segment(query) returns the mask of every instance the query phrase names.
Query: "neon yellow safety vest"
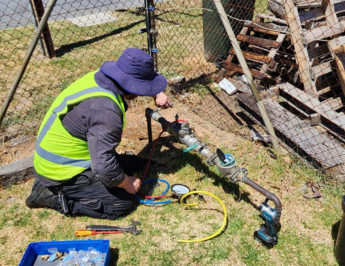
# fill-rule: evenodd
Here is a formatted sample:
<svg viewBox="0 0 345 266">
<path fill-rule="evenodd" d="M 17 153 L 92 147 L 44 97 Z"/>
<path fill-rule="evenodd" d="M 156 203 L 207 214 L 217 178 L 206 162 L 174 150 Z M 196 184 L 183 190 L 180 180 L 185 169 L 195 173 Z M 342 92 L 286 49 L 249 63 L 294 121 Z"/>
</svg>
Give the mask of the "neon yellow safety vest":
<svg viewBox="0 0 345 266">
<path fill-rule="evenodd" d="M 70 179 L 74 176 L 86 170 L 91 168 L 91 159 L 87 141 L 82 140 L 72 136 L 64 127 L 61 120 L 61 116 L 67 113 L 69 109 L 68 106 L 74 105 L 86 99 L 100 97 L 106 97 L 112 99 L 119 107 L 122 112 L 123 118 L 123 129 L 125 125 L 125 108 L 121 96 L 115 94 L 108 90 L 99 87 L 94 78 L 94 74 L 98 71 L 94 71 L 84 76 L 66 88 L 55 100 L 44 118 L 38 133 L 34 157 L 34 167 L 36 172 L 40 175 L 55 181 L 62 181 Z"/>
</svg>

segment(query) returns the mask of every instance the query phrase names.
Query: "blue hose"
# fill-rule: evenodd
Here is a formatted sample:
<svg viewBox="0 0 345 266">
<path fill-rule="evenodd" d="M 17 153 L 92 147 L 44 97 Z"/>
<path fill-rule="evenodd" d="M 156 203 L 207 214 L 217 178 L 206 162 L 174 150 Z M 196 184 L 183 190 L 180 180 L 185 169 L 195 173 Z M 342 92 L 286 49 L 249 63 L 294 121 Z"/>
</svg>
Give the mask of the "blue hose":
<svg viewBox="0 0 345 266">
<path fill-rule="evenodd" d="M 135 196 L 140 203 L 148 205 L 157 205 L 171 203 L 171 200 L 163 201 L 159 201 L 155 202 L 156 199 L 141 200 L 137 195 L 136 193 Z M 166 180 L 162 179 L 150 179 L 152 180 L 147 180 L 142 183 L 142 185 L 143 185 L 150 182 L 159 181 L 163 182 L 167 184 L 167 188 L 166 189 L 161 195 L 165 195 L 169 190 L 170 186 L 168 182 Z"/>
</svg>

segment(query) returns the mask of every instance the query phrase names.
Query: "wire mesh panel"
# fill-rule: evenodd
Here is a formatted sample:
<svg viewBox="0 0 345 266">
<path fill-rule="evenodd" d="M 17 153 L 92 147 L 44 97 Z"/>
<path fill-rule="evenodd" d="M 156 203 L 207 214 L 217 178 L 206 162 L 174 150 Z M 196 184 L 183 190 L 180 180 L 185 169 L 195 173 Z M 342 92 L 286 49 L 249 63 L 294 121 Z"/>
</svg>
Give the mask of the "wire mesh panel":
<svg viewBox="0 0 345 266">
<path fill-rule="evenodd" d="M 215 65 L 207 62 L 204 57 L 203 36 L 203 16 L 202 1 L 173 0 L 174 1 L 157 1 L 155 4 L 156 11 L 155 12 L 156 27 L 158 31 L 157 45 L 158 51 L 158 70 L 168 78 L 179 76 L 189 79 L 198 77 L 202 74 L 210 74 L 216 70 Z"/>
<path fill-rule="evenodd" d="M 345 59 L 345 3 L 340 0 L 265 0 L 236 1 L 232 0 L 213 1 L 209 0 L 189 1 L 182 0 L 160 1 L 90 1 L 57 1 L 55 6 L 12 101 L 1 126 L 2 138 L 9 138 L 19 132 L 31 134 L 36 131 L 43 115 L 53 99 L 62 89 L 82 75 L 98 68 L 104 61 L 117 59 L 125 48 L 134 47 L 144 49 L 154 57 L 157 70 L 168 78 L 171 86 L 181 100 L 189 103 L 194 111 L 206 117 L 211 117 L 216 126 L 255 140 L 269 141 L 271 136 L 264 131 L 269 120 L 282 145 L 323 169 L 343 174 L 345 158 L 345 109 L 344 105 L 345 79 L 344 69 Z M 38 0 L 24 1 L 1 1 L 0 26 L 0 63 L 1 100 L 5 99 L 14 81 L 41 17 L 47 7 L 47 2 Z M 241 52 L 236 51 L 229 38 L 229 33 L 224 26 L 224 16 L 230 24 Z M 230 96 L 224 88 L 224 81 L 232 83 L 236 91 Z M 226 14 L 221 14 L 216 3 L 221 3 Z M 258 97 L 253 94 L 253 88 L 258 90 Z M 263 113 L 261 106 L 265 107 L 267 114 Z M 199 97 L 192 98 L 194 91 Z"/>
<path fill-rule="evenodd" d="M 290 150 L 319 167 L 340 176 L 344 174 L 345 151 L 344 146 L 345 135 L 344 80 L 344 17 L 345 5 L 343 1 L 331 0 L 318 1 L 280 0 L 271 0 L 267 1 L 256 1 L 252 11 L 253 18 L 245 18 L 226 13 L 231 24 L 235 26 L 234 20 L 241 24 L 241 30 L 235 34 L 242 53 L 238 54 L 232 47 L 227 54 L 217 65 L 223 72 L 217 77 L 219 81 L 224 78 L 231 80 L 236 85 L 238 92 L 234 97 L 241 108 L 234 117 L 232 121 L 238 118 L 247 126 L 258 123 L 264 126 L 264 114 L 260 111 L 257 97 L 254 96 L 250 87 L 250 78 L 245 73 L 245 69 L 249 70 L 272 125 L 281 142 Z M 260 139 L 267 142 L 254 128 L 250 134 L 246 131 L 241 131 L 254 139 Z M 228 109 L 226 97 L 222 96 L 225 92 L 219 92 L 218 97 Z M 236 110 L 233 102 L 227 112 L 231 116 Z M 242 114 L 254 122 L 242 121 Z M 247 65 L 241 64 L 241 56 L 245 59 Z M 231 13 L 224 3 L 224 10 Z M 227 108 L 221 108 L 224 113 Z"/>
<path fill-rule="evenodd" d="M 37 129 L 43 115 L 53 100 L 62 89 L 84 74 L 100 67 L 103 62 L 110 60 L 116 60 L 124 49 L 130 47 L 147 48 L 146 34 L 141 34 L 140 29 L 145 28 L 145 12 L 142 12 L 143 3 L 136 1 L 57 1 L 49 19 L 48 25 L 45 29 L 33 54 L 4 119 L 1 128 L 3 136 L 9 137 L 14 134 L 23 133 L 28 133 Z M 38 12 L 41 7 L 45 8 L 47 3 L 36 0 L 29 3 L 25 1 L 6 1 L 2 0 L 1 5 L 0 25 L 1 77 L 1 102 L 5 99 L 19 69 L 43 12 Z"/>
</svg>

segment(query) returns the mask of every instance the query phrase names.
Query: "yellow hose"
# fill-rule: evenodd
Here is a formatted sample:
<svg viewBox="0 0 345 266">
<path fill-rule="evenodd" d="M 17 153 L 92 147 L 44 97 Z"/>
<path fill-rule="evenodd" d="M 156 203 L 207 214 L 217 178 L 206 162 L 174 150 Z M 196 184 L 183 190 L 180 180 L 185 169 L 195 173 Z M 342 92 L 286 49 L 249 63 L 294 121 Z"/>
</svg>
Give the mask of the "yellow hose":
<svg viewBox="0 0 345 266">
<path fill-rule="evenodd" d="M 223 207 L 224 217 L 223 223 L 219 230 L 213 234 L 207 237 L 199 239 L 189 240 L 173 240 L 177 242 L 190 243 L 196 242 L 200 242 L 208 240 L 214 237 L 219 235 L 225 228 L 227 223 L 227 213 L 226 208 L 224 204 L 218 197 L 211 193 L 204 191 L 191 191 L 182 196 L 182 197 L 180 200 L 181 205 L 188 206 L 195 206 L 199 204 L 200 203 L 193 203 L 187 204 L 189 203 L 184 203 L 183 200 L 187 197 L 193 194 L 206 194 L 216 199 L 221 205 Z"/>
</svg>

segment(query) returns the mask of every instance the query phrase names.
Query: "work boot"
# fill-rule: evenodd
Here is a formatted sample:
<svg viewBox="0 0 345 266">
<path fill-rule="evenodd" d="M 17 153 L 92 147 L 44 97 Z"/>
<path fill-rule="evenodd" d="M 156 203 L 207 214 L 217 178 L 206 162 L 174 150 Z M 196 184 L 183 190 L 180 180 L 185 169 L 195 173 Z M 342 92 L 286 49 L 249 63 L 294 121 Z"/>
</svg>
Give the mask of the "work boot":
<svg viewBox="0 0 345 266">
<path fill-rule="evenodd" d="M 58 196 L 56 195 L 46 187 L 40 183 L 38 179 L 35 179 L 33 185 L 31 193 L 27 198 L 25 202 L 28 207 L 31 208 L 40 208 L 45 207 L 54 209 L 59 211 L 61 208 L 60 204 L 58 202 Z"/>
</svg>

